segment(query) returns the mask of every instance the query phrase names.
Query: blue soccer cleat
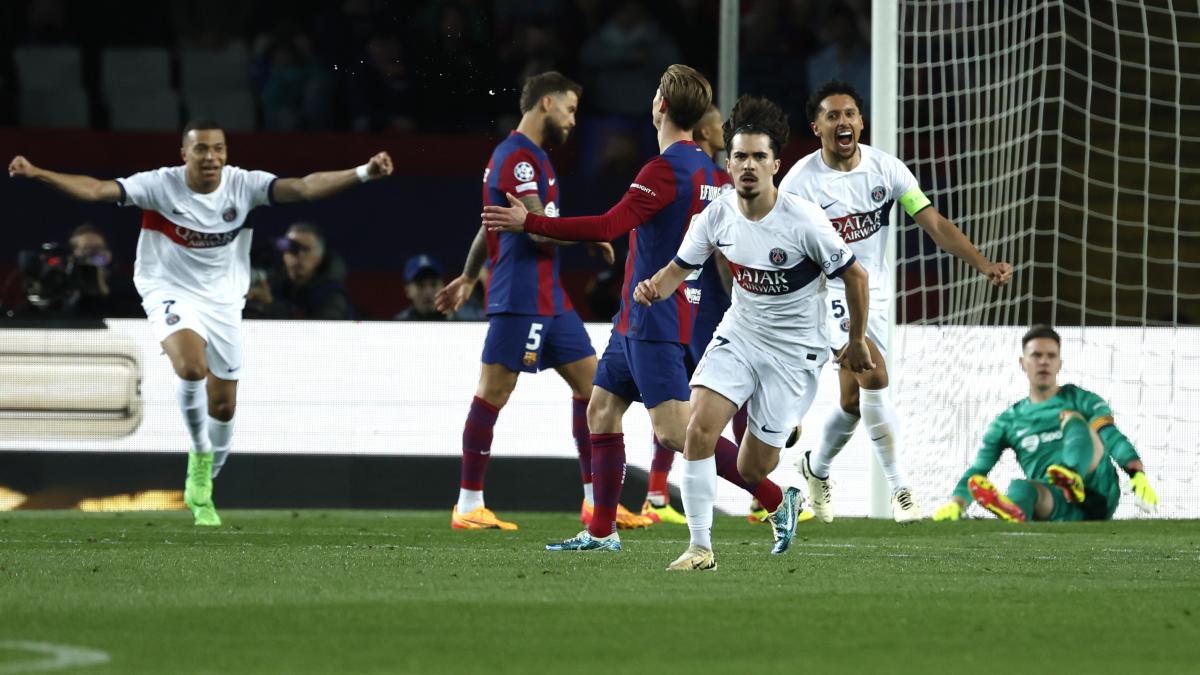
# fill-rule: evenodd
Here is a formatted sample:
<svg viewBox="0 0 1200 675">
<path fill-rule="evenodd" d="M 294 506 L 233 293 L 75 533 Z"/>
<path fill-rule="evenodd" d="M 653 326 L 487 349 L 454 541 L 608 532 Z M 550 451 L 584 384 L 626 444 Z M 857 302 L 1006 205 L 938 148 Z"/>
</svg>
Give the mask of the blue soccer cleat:
<svg viewBox="0 0 1200 675">
<path fill-rule="evenodd" d="M 794 537 L 798 516 L 804 504 L 804 499 L 799 489 L 794 487 L 788 487 L 784 492 L 782 502 L 774 513 L 770 515 L 769 520 L 772 526 L 775 543 L 771 550 L 771 554 L 781 554 L 787 551 Z"/>
<path fill-rule="evenodd" d="M 622 549 L 619 537 L 616 531 L 605 537 L 598 538 L 593 536 L 585 529 L 572 538 L 558 543 L 551 543 L 546 545 L 546 550 L 551 551 L 605 551 L 620 552 Z"/>
</svg>

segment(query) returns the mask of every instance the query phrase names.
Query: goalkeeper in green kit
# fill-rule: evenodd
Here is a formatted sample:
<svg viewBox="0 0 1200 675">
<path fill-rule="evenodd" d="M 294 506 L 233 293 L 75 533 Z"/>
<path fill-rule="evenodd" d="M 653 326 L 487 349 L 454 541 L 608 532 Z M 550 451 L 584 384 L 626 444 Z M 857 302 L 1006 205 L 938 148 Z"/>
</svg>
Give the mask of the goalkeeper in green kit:
<svg viewBox="0 0 1200 675">
<path fill-rule="evenodd" d="M 1021 366 L 1030 383 L 1029 396 L 1002 412 L 988 428 L 975 461 L 958 482 L 950 501 L 935 511 L 934 520 L 956 520 L 962 518 L 971 498 L 1003 520 L 1017 522 L 1032 520 L 1069 521 L 1110 519 L 1118 506 L 1120 487 L 1114 463 L 1129 474 L 1137 505 L 1145 512 L 1154 512 L 1158 499 L 1143 470 L 1143 463 L 1131 443 L 1115 426 L 1109 405 L 1098 395 L 1071 384 L 1059 386 L 1056 378 L 1061 368 L 1061 338 L 1050 326 L 1036 325 L 1023 336 Z M 986 477 L 1006 448 L 1012 448 L 1026 478 L 1012 481 L 1006 496 Z"/>
</svg>

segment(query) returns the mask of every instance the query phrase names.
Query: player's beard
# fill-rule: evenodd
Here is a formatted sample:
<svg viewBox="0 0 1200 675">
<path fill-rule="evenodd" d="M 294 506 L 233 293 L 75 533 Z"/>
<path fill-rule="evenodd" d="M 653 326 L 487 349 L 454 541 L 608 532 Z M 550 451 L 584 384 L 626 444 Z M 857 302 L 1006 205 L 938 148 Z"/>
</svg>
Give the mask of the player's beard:
<svg viewBox="0 0 1200 675">
<path fill-rule="evenodd" d="M 568 130 L 557 124 L 550 118 L 546 118 L 544 125 L 544 130 L 543 137 L 547 140 L 549 145 L 561 145 L 566 142 L 568 135 Z"/>
</svg>

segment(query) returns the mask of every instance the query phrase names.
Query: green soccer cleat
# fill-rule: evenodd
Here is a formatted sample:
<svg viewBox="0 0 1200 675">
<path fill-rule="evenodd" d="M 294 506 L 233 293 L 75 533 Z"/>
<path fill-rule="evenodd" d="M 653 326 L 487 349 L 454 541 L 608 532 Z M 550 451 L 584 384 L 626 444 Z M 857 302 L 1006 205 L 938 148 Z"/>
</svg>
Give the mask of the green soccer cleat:
<svg viewBox="0 0 1200 675">
<path fill-rule="evenodd" d="M 212 453 L 201 453 L 190 451 L 188 458 L 187 478 L 185 482 L 184 501 L 187 506 L 193 513 L 195 525 L 213 527 L 222 525 L 212 501 L 212 494 L 213 484 L 212 475 L 214 458 Z"/>
<path fill-rule="evenodd" d="M 686 525 L 687 521 L 685 516 L 677 511 L 668 503 L 660 507 L 653 504 L 650 500 L 646 500 L 642 506 L 641 515 L 645 517 L 649 518 L 657 523 L 662 523 Z"/>
</svg>

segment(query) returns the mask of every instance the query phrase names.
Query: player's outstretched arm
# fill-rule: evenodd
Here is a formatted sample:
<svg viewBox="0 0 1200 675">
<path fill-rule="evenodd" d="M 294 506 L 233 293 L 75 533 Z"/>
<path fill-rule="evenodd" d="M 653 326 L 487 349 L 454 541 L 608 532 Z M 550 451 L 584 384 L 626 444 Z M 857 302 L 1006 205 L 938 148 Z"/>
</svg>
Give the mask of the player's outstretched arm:
<svg viewBox="0 0 1200 675">
<path fill-rule="evenodd" d="M 642 280 L 634 289 L 634 300 L 640 304 L 649 306 L 655 302 L 671 297 L 691 271 L 672 261 L 655 273 L 651 278 Z"/>
<path fill-rule="evenodd" d="M 937 245 L 970 265 L 981 274 L 987 277 L 991 284 L 998 287 L 1005 285 L 1012 279 L 1012 266 L 1006 262 L 992 262 L 978 250 L 962 231 L 933 207 L 923 209 L 913 217 L 916 221 L 934 240 Z"/>
<path fill-rule="evenodd" d="M 840 276 L 844 282 L 850 317 L 849 341 L 838 357 L 837 362 L 855 372 L 863 372 L 874 369 L 875 365 L 870 354 L 865 335 L 869 302 L 869 288 L 868 273 L 856 260 Z"/>
<path fill-rule="evenodd" d="M 115 180 L 102 180 L 83 175 L 63 174 L 39 168 L 18 154 L 11 161 L 8 168 L 9 176 L 14 178 L 19 177 L 34 179 L 48 184 L 74 199 L 91 202 L 118 202 L 123 194 L 119 185 Z"/>
<path fill-rule="evenodd" d="M 334 195 L 362 182 L 380 179 L 391 175 L 393 171 L 392 160 L 387 152 L 380 152 L 374 156 L 365 164 L 355 168 L 338 171 L 312 173 L 301 178 L 281 178 L 274 183 L 272 198 L 276 203 L 286 203 L 317 200 Z"/>
</svg>

